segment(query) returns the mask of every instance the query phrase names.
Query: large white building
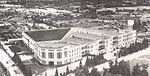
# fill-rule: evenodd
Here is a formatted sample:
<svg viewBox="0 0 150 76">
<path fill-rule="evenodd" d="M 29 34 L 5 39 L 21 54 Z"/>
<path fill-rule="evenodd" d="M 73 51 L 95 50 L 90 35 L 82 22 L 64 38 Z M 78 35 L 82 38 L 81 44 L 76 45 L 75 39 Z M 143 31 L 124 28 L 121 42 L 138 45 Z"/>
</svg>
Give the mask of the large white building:
<svg viewBox="0 0 150 76">
<path fill-rule="evenodd" d="M 29 47 L 30 47 L 36 59 L 40 61 L 39 62 L 45 65 L 61 65 L 76 61 L 82 59 L 82 55 L 89 54 L 98 54 L 102 52 L 108 52 L 113 51 L 117 48 L 128 46 L 130 44 L 135 42 L 136 38 L 136 31 L 127 29 L 121 30 L 109 28 L 103 28 L 98 27 L 94 28 L 68 28 L 45 30 L 31 31 L 23 32 L 22 34 L 24 43 Z"/>
</svg>

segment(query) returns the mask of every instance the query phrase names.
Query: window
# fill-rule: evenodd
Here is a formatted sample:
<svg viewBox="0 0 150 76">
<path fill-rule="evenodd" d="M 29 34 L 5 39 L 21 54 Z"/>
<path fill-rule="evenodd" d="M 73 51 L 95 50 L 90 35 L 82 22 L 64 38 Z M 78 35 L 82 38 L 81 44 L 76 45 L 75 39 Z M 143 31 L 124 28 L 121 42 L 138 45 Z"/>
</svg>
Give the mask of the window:
<svg viewBox="0 0 150 76">
<path fill-rule="evenodd" d="M 85 46 L 85 49 L 88 49 L 89 47 L 90 46 Z"/>
<path fill-rule="evenodd" d="M 42 51 L 45 51 L 45 49 L 42 49 Z"/>
<path fill-rule="evenodd" d="M 114 39 L 118 39 L 117 35 L 116 37 L 112 38 Z"/>
<path fill-rule="evenodd" d="M 58 59 L 62 58 L 62 53 L 57 53 L 57 57 Z"/>
<path fill-rule="evenodd" d="M 118 43 L 118 41 L 113 41 L 113 45 L 119 44 Z"/>
<path fill-rule="evenodd" d="M 56 51 L 63 51 L 60 49 L 58 50 Z"/>
<path fill-rule="evenodd" d="M 43 64 L 46 64 L 46 61 L 42 61 Z"/>
<path fill-rule="evenodd" d="M 93 45 L 90 47 L 93 48 Z"/>
<path fill-rule="evenodd" d="M 118 38 L 121 39 L 121 37 Z"/>
<path fill-rule="evenodd" d="M 64 57 L 67 57 L 67 51 L 64 52 Z"/>
<path fill-rule="evenodd" d="M 50 52 L 48 54 L 49 59 L 50 58 L 54 58 L 54 53 Z"/>
<path fill-rule="evenodd" d="M 108 41 L 105 42 L 108 43 Z"/>
<path fill-rule="evenodd" d="M 104 41 L 100 41 L 99 44 L 101 44 L 106 43 Z"/>
<path fill-rule="evenodd" d="M 42 52 L 42 58 L 46 58 L 46 53 L 44 52 Z"/>
<path fill-rule="evenodd" d="M 64 63 L 67 63 L 68 61 L 69 60 L 65 60 Z"/>
<path fill-rule="evenodd" d="M 67 50 L 69 48 L 64 48 L 64 50 Z"/>
<path fill-rule="evenodd" d="M 47 50 L 50 51 L 55 51 L 53 50 Z"/>
<path fill-rule="evenodd" d="M 84 47 L 82 47 L 82 50 L 84 50 Z"/>
<path fill-rule="evenodd" d="M 61 65 L 62 63 L 62 61 L 58 61 L 57 64 L 57 65 Z"/>
<path fill-rule="evenodd" d="M 106 46 L 102 45 L 100 46 L 99 47 L 99 51 L 103 49 L 105 49 L 105 47 Z"/>
</svg>

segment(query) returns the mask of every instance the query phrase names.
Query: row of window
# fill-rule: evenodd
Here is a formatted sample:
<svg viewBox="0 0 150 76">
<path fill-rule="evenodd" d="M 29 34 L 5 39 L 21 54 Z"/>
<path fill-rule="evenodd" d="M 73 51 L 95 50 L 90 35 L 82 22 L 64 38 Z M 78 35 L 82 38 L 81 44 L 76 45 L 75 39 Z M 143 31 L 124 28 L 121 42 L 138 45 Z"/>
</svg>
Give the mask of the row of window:
<svg viewBox="0 0 150 76">
<path fill-rule="evenodd" d="M 75 56 L 79 54 L 79 52 L 75 52 L 77 53 L 72 53 L 68 56 L 71 57 Z"/>
<path fill-rule="evenodd" d="M 78 47 L 77 49 L 71 50 L 69 50 L 69 54 L 70 53 L 76 52 L 80 50 Z"/>
<path fill-rule="evenodd" d="M 93 45 L 89 46 L 84 46 L 81 48 L 82 50 L 87 49 L 93 48 Z"/>
<path fill-rule="evenodd" d="M 104 42 L 106 41 L 100 41 L 99 44 L 109 43 L 107 42 L 109 41 Z"/>
<path fill-rule="evenodd" d="M 77 60 L 82 56 L 80 55 L 78 56 L 77 56 L 67 60 L 64 60 L 64 65 L 65 64 L 69 62 L 71 62 Z M 63 61 L 57 61 L 57 65 L 61 65 L 63 62 Z"/>
<path fill-rule="evenodd" d="M 56 51 L 63 51 L 60 49 L 58 50 Z M 50 51 L 55 51 L 51 49 L 52 50 L 47 50 Z M 45 50 L 44 48 L 43 50 Z"/>
<path fill-rule="evenodd" d="M 127 41 L 131 39 L 134 39 L 134 37 L 129 37 L 124 39 L 123 40 L 123 41 Z"/>
<path fill-rule="evenodd" d="M 100 47 L 99 45 L 99 50 L 105 49 L 105 45 L 101 45 Z"/>
<path fill-rule="evenodd" d="M 134 34 L 132 33 L 128 33 L 130 34 L 123 35 L 123 37 L 128 37 Z"/>
<path fill-rule="evenodd" d="M 54 58 L 54 53 L 52 52 L 48 52 L 48 58 Z M 58 59 L 62 58 L 62 54 L 63 53 L 59 52 L 57 54 L 57 59 Z M 46 52 L 42 52 L 42 58 L 46 58 Z M 68 54 L 66 50 L 64 53 L 64 57 L 67 57 Z"/>
</svg>

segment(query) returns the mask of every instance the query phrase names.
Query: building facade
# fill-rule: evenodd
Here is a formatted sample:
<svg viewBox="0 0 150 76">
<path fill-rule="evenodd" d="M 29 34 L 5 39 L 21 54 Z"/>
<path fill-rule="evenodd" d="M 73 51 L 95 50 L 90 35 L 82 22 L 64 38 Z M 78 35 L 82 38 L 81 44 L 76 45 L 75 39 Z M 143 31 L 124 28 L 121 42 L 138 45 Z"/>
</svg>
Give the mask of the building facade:
<svg viewBox="0 0 150 76">
<path fill-rule="evenodd" d="M 136 38 L 136 31 L 134 30 L 123 31 L 119 32 L 115 30 L 112 31 L 114 32 L 109 33 L 108 34 L 109 30 L 107 30 L 107 34 L 105 30 L 86 29 L 84 28 L 66 28 L 64 29 L 55 29 L 49 30 L 31 31 L 23 32 L 22 35 L 23 40 L 26 45 L 31 49 L 34 54 L 35 58 L 41 63 L 45 65 L 61 65 L 70 63 L 82 59 L 82 56 L 86 54 L 95 54 L 104 53 L 104 51 L 107 55 L 107 52 L 114 51 L 116 48 L 125 47 L 135 42 Z"/>
</svg>

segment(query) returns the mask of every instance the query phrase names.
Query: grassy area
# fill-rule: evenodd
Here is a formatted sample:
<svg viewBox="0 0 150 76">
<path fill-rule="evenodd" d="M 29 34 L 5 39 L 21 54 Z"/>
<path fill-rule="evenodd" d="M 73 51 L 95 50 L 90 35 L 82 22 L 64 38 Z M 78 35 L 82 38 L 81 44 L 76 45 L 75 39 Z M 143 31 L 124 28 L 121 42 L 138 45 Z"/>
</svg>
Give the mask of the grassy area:
<svg viewBox="0 0 150 76">
<path fill-rule="evenodd" d="M 15 53 L 24 54 L 31 54 L 31 53 L 30 49 L 26 47 L 22 41 L 19 41 L 17 42 L 6 43 L 12 46 L 9 46 L 10 50 Z"/>
<path fill-rule="evenodd" d="M 10 48 L 12 52 L 16 53 L 21 52 L 21 48 L 20 48 L 17 46 L 13 45 L 8 47 Z"/>
</svg>

